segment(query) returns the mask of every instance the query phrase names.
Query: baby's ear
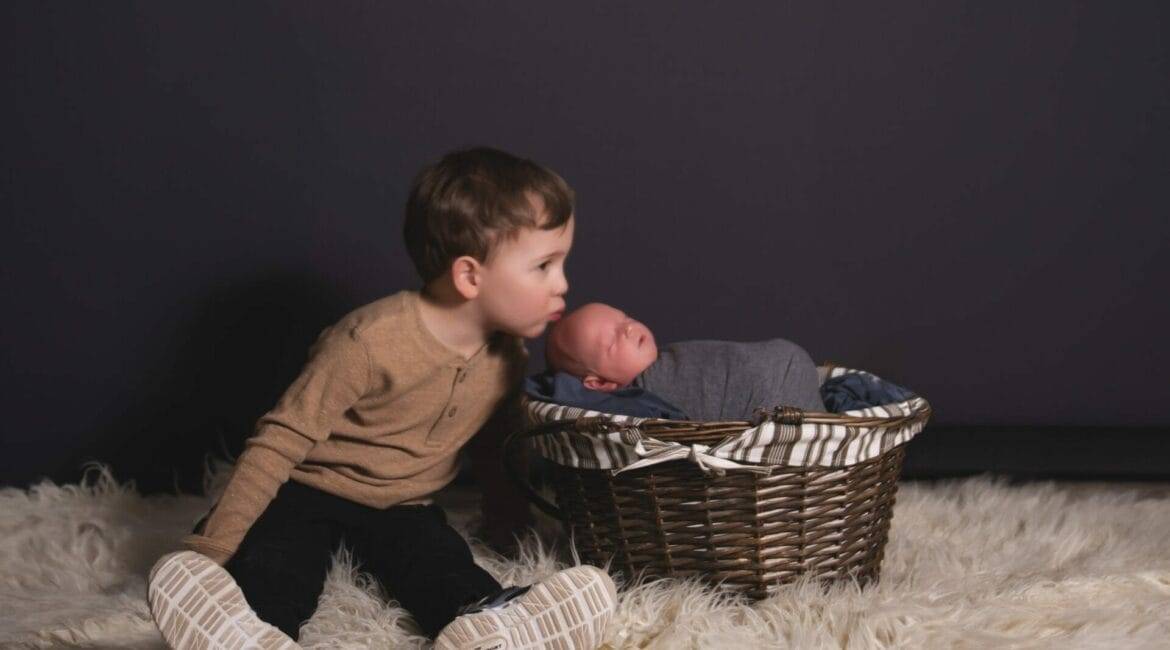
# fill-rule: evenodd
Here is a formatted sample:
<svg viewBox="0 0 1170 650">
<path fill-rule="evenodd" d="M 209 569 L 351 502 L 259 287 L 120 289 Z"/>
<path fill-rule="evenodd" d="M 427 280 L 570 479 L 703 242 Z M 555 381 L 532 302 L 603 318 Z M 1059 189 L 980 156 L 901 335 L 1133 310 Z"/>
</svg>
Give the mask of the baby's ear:
<svg viewBox="0 0 1170 650">
<path fill-rule="evenodd" d="M 591 374 L 585 377 L 582 382 L 585 387 L 592 390 L 607 392 L 611 392 L 621 387 L 616 382 L 605 380 L 595 375 Z"/>
</svg>

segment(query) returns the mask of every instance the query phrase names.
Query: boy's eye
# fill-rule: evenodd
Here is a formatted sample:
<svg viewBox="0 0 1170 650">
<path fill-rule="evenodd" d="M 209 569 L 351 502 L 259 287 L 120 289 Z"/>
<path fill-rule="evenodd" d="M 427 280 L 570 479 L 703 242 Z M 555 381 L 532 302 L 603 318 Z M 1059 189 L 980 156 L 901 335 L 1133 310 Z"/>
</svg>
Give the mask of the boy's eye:
<svg viewBox="0 0 1170 650">
<path fill-rule="evenodd" d="M 538 268 L 541 270 L 547 270 L 547 268 L 550 264 L 552 262 L 548 261 L 544 261 L 546 262 L 541 263 Z"/>
</svg>

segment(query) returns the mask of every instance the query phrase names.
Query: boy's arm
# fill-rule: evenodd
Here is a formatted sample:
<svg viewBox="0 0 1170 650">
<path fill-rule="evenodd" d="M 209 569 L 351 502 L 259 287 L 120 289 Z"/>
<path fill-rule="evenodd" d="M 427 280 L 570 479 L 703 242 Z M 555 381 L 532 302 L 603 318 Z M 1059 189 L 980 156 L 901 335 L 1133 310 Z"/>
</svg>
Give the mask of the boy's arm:
<svg viewBox="0 0 1170 650">
<path fill-rule="evenodd" d="M 486 542 L 495 549 L 507 552 L 514 550 L 516 534 L 533 525 L 533 519 L 527 498 L 512 482 L 506 474 L 503 463 L 503 442 L 507 435 L 513 431 L 523 428 L 524 424 L 519 400 L 520 392 L 516 391 L 503 400 L 500 406 L 489 420 L 466 446 L 471 463 L 471 473 L 481 490 L 482 528 L 480 532 Z M 520 455 L 518 464 L 522 479 L 526 475 L 527 459 L 523 451 L 527 449 L 527 445 L 519 445 L 517 450 Z"/>
<path fill-rule="evenodd" d="M 295 466 L 302 462 L 313 446 L 331 435 L 332 426 L 367 390 L 370 373 L 370 360 L 364 345 L 353 332 L 327 329 L 310 350 L 310 360 L 273 409 L 259 419 L 255 435 L 248 440 L 224 491 L 200 531 L 183 539 L 184 545 L 223 564 L 234 554 L 244 536 L 272 500 Z"/>
</svg>

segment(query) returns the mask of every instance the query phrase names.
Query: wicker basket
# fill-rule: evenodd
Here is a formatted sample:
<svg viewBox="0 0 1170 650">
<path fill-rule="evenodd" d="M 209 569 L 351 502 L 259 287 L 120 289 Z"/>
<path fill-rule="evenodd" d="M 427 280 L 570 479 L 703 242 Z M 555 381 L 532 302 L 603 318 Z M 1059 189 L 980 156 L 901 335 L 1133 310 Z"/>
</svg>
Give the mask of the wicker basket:
<svg viewBox="0 0 1170 650">
<path fill-rule="evenodd" d="M 520 486 L 543 511 L 562 520 L 584 562 L 611 568 L 630 577 L 640 574 L 676 577 L 700 576 L 755 598 L 767 597 L 770 588 L 805 575 L 828 579 L 855 578 L 864 582 L 878 578 L 904 453 L 903 441 L 871 458 L 843 466 L 772 466 L 770 474 L 742 471 L 716 472 L 688 460 L 674 460 L 623 472 L 552 465 L 551 480 L 559 507 L 550 504 L 521 480 Z M 792 428 L 808 424 L 841 426 L 851 431 L 921 429 L 930 415 L 929 405 L 919 397 L 914 407 L 891 417 L 875 417 L 869 409 L 865 414 L 810 413 L 781 407 L 751 422 L 690 422 L 593 416 L 554 420 L 511 435 L 505 446 L 505 457 L 514 478 L 517 443 L 570 432 L 596 438 L 636 426 L 641 436 L 663 442 L 712 446 L 766 420 Z"/>
</svg>

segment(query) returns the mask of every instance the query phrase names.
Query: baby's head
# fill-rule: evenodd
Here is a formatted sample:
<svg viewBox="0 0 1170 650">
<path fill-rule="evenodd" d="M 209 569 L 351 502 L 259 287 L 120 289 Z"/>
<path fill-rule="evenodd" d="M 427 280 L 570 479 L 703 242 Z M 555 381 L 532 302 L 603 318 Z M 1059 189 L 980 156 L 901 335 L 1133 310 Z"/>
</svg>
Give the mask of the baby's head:
<svg viewBox="0 0 1170 650">
<path fill-rule="evenodd" d="M 586 388 L 609 392 L 630 384 L 634 378 L 657 359 L 657 347 L 652 333 L 644 324 L 631 318 L 616 308 L 600 303 L 591 303 L 576 309 L 554 324 L 549 333 L 546 345 L 546 361 L 552 369 L 568 373 L 581 379 Z"/>
</svg>

